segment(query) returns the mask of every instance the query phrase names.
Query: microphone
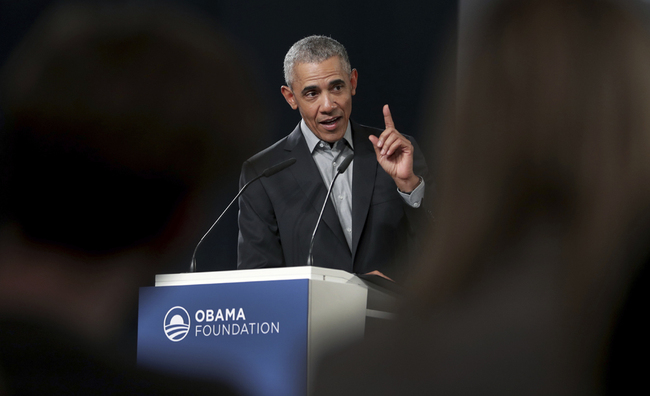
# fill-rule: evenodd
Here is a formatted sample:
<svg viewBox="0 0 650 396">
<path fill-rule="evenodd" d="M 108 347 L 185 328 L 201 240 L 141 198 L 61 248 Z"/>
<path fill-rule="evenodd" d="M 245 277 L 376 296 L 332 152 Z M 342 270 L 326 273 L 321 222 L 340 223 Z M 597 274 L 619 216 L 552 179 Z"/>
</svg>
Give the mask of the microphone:
<svg viewBox="0 0 650 396">
<path fill-rule="evenodd" d="M 266 169 L 260 174 L 246 183 L 239 191 L 235 197 L 199 241 L 194 250 L 190 267 L 190 272 L 196 272 L 196 254 L 200 245 L 206 237 L 216 225 L 232 205 L 248 187 L 253 182 L 263 177 L 269 177 L 287 168 L 296 162 L 296 158 L 291 158 Z"/>
<path fill-rule="evenodd" d="M 327 203 L 334 183 L 338 176 L 344 172 L 348 168 L 354 157 L 354 153 L 352 153 L 342 161 L 338 167 L 337 172 L 329 186 L 327 193 L 313 232 L 311 238 L 308 256 L 307 265 L 312 267 L 313 263 L 313 248 L 315 236 Z"/>
</svg>

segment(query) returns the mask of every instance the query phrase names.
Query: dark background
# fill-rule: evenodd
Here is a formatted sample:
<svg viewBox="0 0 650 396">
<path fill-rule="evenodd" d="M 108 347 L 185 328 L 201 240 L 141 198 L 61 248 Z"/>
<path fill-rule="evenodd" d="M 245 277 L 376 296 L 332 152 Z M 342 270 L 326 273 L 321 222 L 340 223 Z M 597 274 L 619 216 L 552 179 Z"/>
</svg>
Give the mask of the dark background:
<svg viewBox="0 0 650 396">
<path fill-rule="evenodd" d="M 260 95 L 269 113 L 267 132 L 257 147 L 251 147 L 250 156 L 288 134 L 300 120 L 299 112 L 291 110 L 279 92 L 284 82 L 282 68 L 285 53 L 295 41 L 312 34 L 330 35 L 347 47 L 352 66 L 359 71 L 359 84 L 353 102 L 352 118 L 360 123 L 383 128 L 382 105 L 389 104 L 398 130 L 417 138 L 430 162 L 430 144 L 426 144 L 436 132 L 430 127 L 431 109 L 440 108 L 435 95 L 445 84 L 446 66 L 455 56 L 454 52 L 458 14 L 458 0 L 384 0 L 368 1 L 332 0 L 325 2 L 288 1 L 274 2 L 259 0 L 244 1 L 188 0 L 180 3 L 213 21 L 239 49 L 249 65 L 259 91 L 251 94 Z M 0 0 L 0 62 L 4 63 L 10 52 L 41 12 L 55 2 L 51 0 Z M 234 206 L 200 247 L 197 260 L 199 271 L 226 269 L 234 269 L 236 265 L 237 210 Z M 237 191 L 238 175 L 234 174 L 221 187 L 221 197 L 206 216 L 216 219 Z M 190 256 L 185 263 L 179 263 L 175 272 L 185 272 L 189 266 Z M 218 95 L 228 92 L 214 92 Z"/>
</svg>

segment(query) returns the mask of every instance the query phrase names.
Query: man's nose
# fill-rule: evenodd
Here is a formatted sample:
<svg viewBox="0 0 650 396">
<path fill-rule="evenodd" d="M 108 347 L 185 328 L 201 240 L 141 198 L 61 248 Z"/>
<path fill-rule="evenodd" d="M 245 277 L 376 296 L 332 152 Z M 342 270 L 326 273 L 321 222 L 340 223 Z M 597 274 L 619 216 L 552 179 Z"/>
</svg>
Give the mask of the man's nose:
<svg viewBox="0 0 650 396">
<path fill-rule="evenodd" d="M 324 94 L 323 96 L 322 94 L 323 101 L 321 107 L 321 111 L 325 112 L 329 112 L 333 110 L 337 106 L 335 101 L 333 99 L 329 94 Z"/>
</svg>

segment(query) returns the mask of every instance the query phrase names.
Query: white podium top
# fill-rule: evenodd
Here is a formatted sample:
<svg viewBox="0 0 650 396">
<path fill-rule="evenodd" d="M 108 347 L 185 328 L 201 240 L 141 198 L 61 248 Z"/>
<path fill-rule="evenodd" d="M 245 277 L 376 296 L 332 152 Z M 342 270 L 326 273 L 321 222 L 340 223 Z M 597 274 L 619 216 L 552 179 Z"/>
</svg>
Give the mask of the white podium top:
<svg viewBox="0 0 650 396">
<path fill-rule="evenodd" d="M 306 279 L 332 282 L 337 283 L 352 283 L 367 288 L 366 284 L 353 274 L 342 270 L 337 270 L 319 267 L 307 266 L 293 267 L 220 271 L 168 274 L 160 274 L 155 276 L 155 287 L 170 286 L 212 284 L 283 280 Z"/>
</svg>

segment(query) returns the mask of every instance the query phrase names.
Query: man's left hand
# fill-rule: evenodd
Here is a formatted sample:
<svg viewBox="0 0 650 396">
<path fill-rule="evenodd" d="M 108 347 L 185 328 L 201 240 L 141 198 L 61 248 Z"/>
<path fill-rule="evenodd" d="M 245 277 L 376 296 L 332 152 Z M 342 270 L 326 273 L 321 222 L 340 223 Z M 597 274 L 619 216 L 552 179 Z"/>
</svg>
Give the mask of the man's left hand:
<svg viewBox="0 0 650 396">
<path fill-rule="evenodd" d="M 381 272 L 377 270 L 376 270 L 369 272 L 364 275 L 374 275 L 379 276 L 393 282 L 395 281 L 389 277 L 385 275 Z"/>
<path fill-rule="evenodd" d="M 383 106 L 383 112 L 385 123 L 385 129 L 379 137 L 372 135 L 369 138 L 373 145 L 376 154 L 377 160 L 382 167 L 394 180 L 399 190 L 405 193 L 410 193 L 417 187 L 420 182 L 420 178 L 413 173 L 413 160 L 414 148 L 411 142 L 396 130 L 394 124 L 388 105 Z"/>
</svg>

